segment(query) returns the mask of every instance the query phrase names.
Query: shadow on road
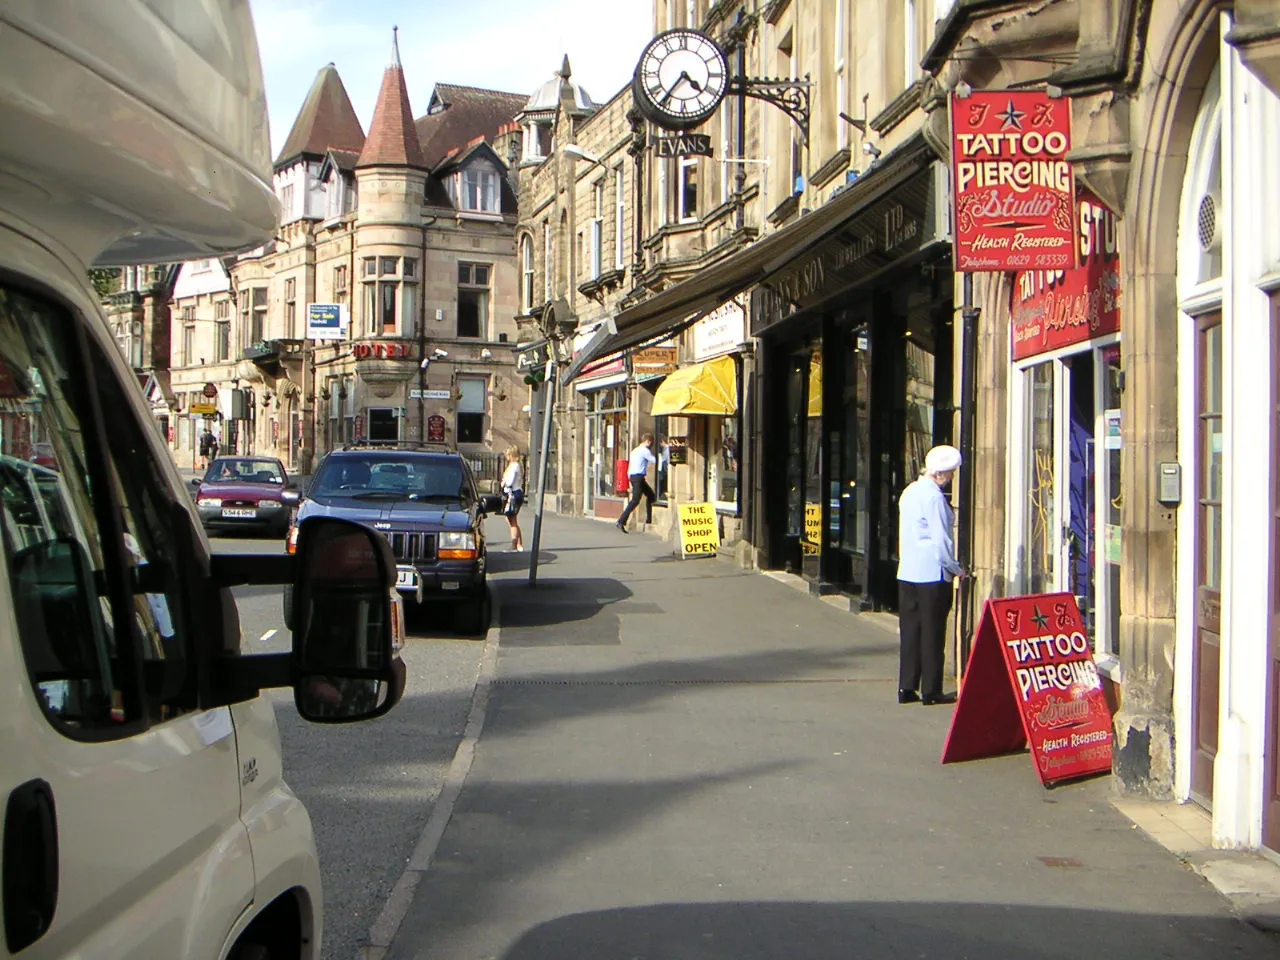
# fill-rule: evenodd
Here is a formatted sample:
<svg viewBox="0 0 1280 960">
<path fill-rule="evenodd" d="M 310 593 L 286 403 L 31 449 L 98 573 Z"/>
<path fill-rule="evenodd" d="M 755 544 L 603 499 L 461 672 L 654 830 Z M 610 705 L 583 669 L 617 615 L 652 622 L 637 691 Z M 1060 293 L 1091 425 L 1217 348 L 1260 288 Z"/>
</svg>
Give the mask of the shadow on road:
<svg viewBox="0 0 1280 960">
<path fill-rule="evenodd" d="M 1277 941 L 1228 917 L 1201 917 L 982 903 L 894 902 L 812 903 L 730 902 L 669 904 L 584 913 L 562 917 L 533 928 L 502 956 L 502 960 L 546 960 L 565 957 L 590 957 L 594 960 L 634 960 L 638 957 L 694 956 L 686 948 L 697 943 L 699 960 L 830 960 L 837 957 L 877 960 L 905 957 L 925 957 L 946 960 L 987 957 L 1023 960 L 1072 960 L 1088 953 L 1139 958 L 1176 957 L 1180 960 L 1207 960 L 1228 955 L 1241 959 L 1274 956 Z"/>
</svg>

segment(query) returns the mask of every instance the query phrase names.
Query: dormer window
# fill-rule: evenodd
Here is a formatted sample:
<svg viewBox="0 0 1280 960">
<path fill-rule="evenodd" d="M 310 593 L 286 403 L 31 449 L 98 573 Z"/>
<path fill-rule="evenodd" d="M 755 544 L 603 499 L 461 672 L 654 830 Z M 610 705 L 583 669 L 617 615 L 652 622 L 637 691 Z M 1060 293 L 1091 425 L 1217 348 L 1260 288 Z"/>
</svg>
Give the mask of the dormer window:
<svg viewBox="0 0 1280 960">
<path fill-rule="evenodd" d="M 524 159 L 529 160 L 543 159 L 551 154 L 552 124 L 550 120 L 534 120 L 526 123 L 524 129 Z"/>
<path fill-rule="evenodd" d="M 327 218 L 332 219 L 339 217 L 345 212 L 346 188 L 345 179 L 341 173 L 335 169 L 330 174 L 325 186 L 327 202 Z"/>
<path fill-rule="evenodd" d="M 498 173 L 490 163 L 476 162 L 454 176 L 460 181 L 460 189 L 454 200 L 461 211 L 501 214 L 501 194 L 500 179 Z"/>
</svg>

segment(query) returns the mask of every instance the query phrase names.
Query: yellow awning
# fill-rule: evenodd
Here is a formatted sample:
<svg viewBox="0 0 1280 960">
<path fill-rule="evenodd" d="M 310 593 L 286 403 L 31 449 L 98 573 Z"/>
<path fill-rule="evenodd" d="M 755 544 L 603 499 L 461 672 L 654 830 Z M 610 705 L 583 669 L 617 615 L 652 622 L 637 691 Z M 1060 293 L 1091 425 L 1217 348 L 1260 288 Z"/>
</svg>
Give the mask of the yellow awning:
<svg viewBox="0 0 1280 960">
<path fill-rule="evenodd" d="M 732 356 L 725 356 L 702 363 L 680 368 L 667 376 L 657 389 L 651 412 L 653 416 L 679 416 L 699 414 L 706 415 L 731 416 L 737 413 L 737 390 L 736 365 Z"/>
</svg>

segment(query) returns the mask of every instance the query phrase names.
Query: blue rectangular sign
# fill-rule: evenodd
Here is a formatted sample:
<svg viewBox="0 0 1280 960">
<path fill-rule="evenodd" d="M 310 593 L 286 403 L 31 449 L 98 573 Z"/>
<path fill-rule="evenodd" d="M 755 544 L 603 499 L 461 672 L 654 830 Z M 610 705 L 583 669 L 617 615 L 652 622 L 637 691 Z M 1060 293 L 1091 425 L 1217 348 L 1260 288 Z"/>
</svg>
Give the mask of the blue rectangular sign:
<svg viewBox="0 0 1280 960">
<path fill-rule="evenodd" d="M 307 338 L 317 340 L 343 340 L 346 334 L 345 311 L 341 304 L 309 304 L 307 308 Z"/>
</svg>

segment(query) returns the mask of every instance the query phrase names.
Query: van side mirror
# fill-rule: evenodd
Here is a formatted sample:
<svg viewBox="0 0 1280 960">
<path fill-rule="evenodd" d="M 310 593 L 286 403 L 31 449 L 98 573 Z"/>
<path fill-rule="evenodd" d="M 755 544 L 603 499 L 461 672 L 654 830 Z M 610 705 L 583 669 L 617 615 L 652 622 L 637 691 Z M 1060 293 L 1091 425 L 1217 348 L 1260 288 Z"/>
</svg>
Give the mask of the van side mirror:
<svg viewBox="0 0 1280 960">
<path fill-rule="evenodd" d="M 501 513 L 503 508 L 503 497 L 498 494 L 485 494 L 480 496 L 481 509 L 486 514 L 494 514 Z"/>
<path fill-rule="evenodd" d="M 398 652 L 403 643 L 404 621 L 402 605 L 394 586 L 397 565 L 386 538 L 359 523 L 330 517 L 312 517 L 299 524 L 295 561 L 293 641 L 295 706 L 306 720 L 325 723 L 351 722 L 376 717 L 387 712 L 402 698 L 407 672 Z"/>
</svg>

